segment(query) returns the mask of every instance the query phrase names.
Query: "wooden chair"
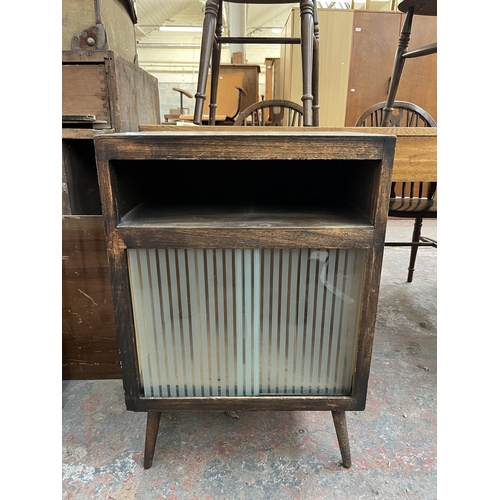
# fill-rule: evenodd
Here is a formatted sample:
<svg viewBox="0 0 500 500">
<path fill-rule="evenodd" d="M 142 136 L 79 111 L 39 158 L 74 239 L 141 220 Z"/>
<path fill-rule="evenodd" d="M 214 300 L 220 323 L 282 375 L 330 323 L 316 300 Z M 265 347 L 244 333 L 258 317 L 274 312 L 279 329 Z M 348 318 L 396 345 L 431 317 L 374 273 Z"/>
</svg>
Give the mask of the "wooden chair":
<svg viewBox="0 0 500 500">
<path fill-rule="evenodd" d="M 195 97 L 194 124 L 202 124 L 203 104 L 206 98 L 206 91 L 209 67 L 211 65 L 212 77 L 212 84 L 210 96 L 210 103 L 209 124 L 214 125 L 218 107 L 217 96 L 217 88 L 222 44 L 229 44 L 233 43 L 244 44 L 256 43 L 261 44 L 300 44 L 302 52 L 302 65 L 304 121 L 304 126 L 319 126 L 318 88 L 319 76 L 319 32 L 316 0 L 302 0 L 295 2 L 288 0 L 206 0 L 203 24 L 197 90 Z M 223 12 L 224 2 L 248 4 L 281 4 L 300 3 L 301 23 L 301 37 L 240 37 L 222 36 Z"/>
<path fill-rule="evenodd" d="M 393 182 L 391 186 L 391 194 L 389 206 L 389 217 L 409 218 L 414 219 L 414 228 L 411 242 L 385 242 L 385 246 L 411 246 L 407 281 L 412 282 L 418 248 L 422 246 L 431 246 L 437 248 L 437 241 L 420 235 L 424 218 L 437 219 L 437 201 L 436 197 L 437 187 L 437 182 L 413 182 Z M 386 115 L 388 126 L 399 127 L 437 127 L 436 123 L 427 112 L 415 104 L 403 101 L 394 101 L 391 114 Z M 357 127 L 380 127 L 382 122 L 383 111 L 386 105 L 386 100 L 372 106 L 362 114 L 356 123 Z"/>
<path fill-rule="evenodd" d="M 173 87 L 172 90 L 178 92 L 180 97 L 180 101 L 179 112 L 177 113 L 164 114 L 165 122 L 174 122 L 178 120 L 181 115 L 189 113 L 189 108 L 185 107 L 183 99 L 185 97 L 192 99 L 193 95 L 184 89 Z"/>
<path fill-rule="evenodd" d="M 402 12 L 406 13 L 395 56 L 387 98 L 382 117 L 382 126 L 388 126 L 388 121 L 391 113 L 406 60 L 408 59 L 437 53 L 437 42 L 431 43 L 414 49 L 409 51 L 408 48 L 410 40 L 413 19 L 414 15 L 433 16 L 437 16 L 437 0 L 400 0 L 398 3 L 398 9 Z"/>
<path fill-rule="evenodd" d="M 217 89 L 217 98 L 218 102 L 217 113 L 214 117 L 213 124 L 226 125 L 232 125 L 235 119 L 240 113 L 242 95 L 246 96 L 247 92 L 243 87 L 244 72 L 232 72 L 219 75 Z M 201 119 L 201 123 L 208 124 L 210 111 L 208 103 L 205 102 L 204 105 Z M 194 121 L 195 114 L 186 114 L 179 117 L 180 120 L 189 121 Z M 210 92 L 211 84 L 209 80 L 208 85 L 208 91 Z"/>
<path fill-rule="evenodd" d="M 296 103 L 286 100 L 265 100 L 253 104 L 241 112 L 234 124 L 236 126 L 286 126 L 290 127 L 297 126 L 302 126 L 303 118 L 303 108 Z"/>
</svg>

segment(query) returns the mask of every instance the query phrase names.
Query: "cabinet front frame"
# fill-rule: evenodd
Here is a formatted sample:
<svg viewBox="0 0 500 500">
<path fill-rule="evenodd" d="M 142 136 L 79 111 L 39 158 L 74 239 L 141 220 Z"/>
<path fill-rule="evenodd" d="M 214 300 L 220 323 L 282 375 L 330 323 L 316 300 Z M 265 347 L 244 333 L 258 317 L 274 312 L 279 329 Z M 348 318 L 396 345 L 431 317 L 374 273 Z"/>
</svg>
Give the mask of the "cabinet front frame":
<svg viewBox="0 0 500 500">
<path fill-rule="evenodd" d="M 298 133 L 289 131 L 269 132 L 235 132 L 212 134 L 201 131 L 187 132 L 118 134 L 96 138 L 96 156 L 111 279 L 127 409 L 134 411 L 175 411 L 284 410 L 363 410 L 365 406 L 377 307 L 395 141 L 395 136 L 370 134 L 316 132 L 307 130 Z M 124 209 L 118 204 L 117 181 L 112 165 L 113 160 L 159 159 L 164 160 L 209 160 L 312 160 L 316 159 L 337 160 L 374 160 L 380 163 L 372 203 L 373 231 L 364 230 L 371 235 L 353 246 L 366 249 L 356 354 L 354 366 L 352 390 L 349 396 L 328 395 L 288 396 L 279 395 L 158 398 L 142 396 L 128 269 L 127 249 L 130 242 L 126 233 L 118 228 Z M 333 239 L 321 248 L 337 248 L 345 229 L 332 232 Z M 283 247 L 290 248 L 311 247 L 309 241 L 295 244 L 287 237 Z M 182 238 L 178 241 L 171 235 L 170 247 L 186 248 Z M 143 248 L 155 247 L 147 239 L 148 230 L 142 229 L 144 236 Z M 228 230 L 227 237 L 238 236 L 238 230 Z M 350 236 L 347 241 L 352 245 L 357 239 Z M 197 248 L 206 248 L 201 240 Z M 225 248 L 238 248 L 232 245 Z"/>
</svg>

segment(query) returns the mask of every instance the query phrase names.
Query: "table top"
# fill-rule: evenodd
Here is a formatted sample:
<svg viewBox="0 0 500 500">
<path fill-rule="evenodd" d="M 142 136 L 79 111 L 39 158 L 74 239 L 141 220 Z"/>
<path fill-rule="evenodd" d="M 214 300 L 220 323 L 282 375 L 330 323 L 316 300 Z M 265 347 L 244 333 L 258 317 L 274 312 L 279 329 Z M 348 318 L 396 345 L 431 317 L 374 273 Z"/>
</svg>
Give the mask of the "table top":
<svg viewBox="0 0 500 500">
<path fill-rule="evenodd" d="M 406 13 L 410 7 L 415 6 L 414 15 L 437 16 L 437 0 L 401 0 L 398 5 L 398 10 Z"/>
<path fill-rule="evenodd" d="M 238 133 L 248 135 L 252 132 L 259 135 L 266 134 L 292 133 L 297 135 L 326 133 L 335 134 L 382 134 L 393 135 L 397 137 L 392 176 L 392 181 L 405 181 L 430 182 L 437 181 L 437 127 L 311 127 L 307 128 L 301 127 L 249 127 L 217 126 L 186 126 L 147 124 L 139 125 L 139 131 L 143 133 L 163 134 L 170 133 L 184 133 L 188 131 L 195 131 L 199 134 L 225 134 Z"/>
</svg>

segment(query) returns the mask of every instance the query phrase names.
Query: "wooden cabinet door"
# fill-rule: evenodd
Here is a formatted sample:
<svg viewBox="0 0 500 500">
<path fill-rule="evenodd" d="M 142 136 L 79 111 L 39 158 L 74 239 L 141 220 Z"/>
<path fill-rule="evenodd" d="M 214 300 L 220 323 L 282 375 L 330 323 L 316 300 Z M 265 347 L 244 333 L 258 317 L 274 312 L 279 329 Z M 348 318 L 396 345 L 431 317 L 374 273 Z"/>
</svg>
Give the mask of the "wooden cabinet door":
<svg viewBox="0 0 500 500">
<path fill-rule="evenodd" d="M 345 126 L 354 126 L 360 115 L 370 106 L 386 99 L 390 77 L 392 72 L 394 57 L 399 38 L 402 14 L 397 12 L 382 12 L 354 11 L 354 18 L 350 70 L 347 90 Z"/>
</svg>

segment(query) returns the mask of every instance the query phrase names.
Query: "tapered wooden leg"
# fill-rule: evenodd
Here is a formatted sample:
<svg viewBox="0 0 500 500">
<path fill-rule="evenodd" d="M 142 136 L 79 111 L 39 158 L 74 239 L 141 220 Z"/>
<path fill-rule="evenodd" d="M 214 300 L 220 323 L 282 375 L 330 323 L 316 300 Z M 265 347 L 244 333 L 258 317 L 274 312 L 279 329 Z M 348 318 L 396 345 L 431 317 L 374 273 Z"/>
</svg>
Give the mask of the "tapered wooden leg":
<svg viewBox="0 0 500 500">
<path fill-rule="evenodd" d="M 144 469 L 149 469 L 152 465 L 155 448 L 160 421 L 161 416 L 161 412 L 153 411 L 149 411 L 147 417 L 147 422 L 145 442 L 144 457 Z"/>
<path fill-rule="evenodd" d="M 349 440 L 346 420 L 345 411 L 332 411 L 333 419 L 339 444 L 342 460 L 343 465 L 346 469 L 351 467 L 351 458 Z"/>
</svg>

